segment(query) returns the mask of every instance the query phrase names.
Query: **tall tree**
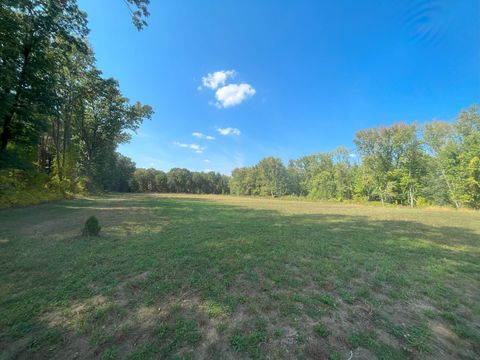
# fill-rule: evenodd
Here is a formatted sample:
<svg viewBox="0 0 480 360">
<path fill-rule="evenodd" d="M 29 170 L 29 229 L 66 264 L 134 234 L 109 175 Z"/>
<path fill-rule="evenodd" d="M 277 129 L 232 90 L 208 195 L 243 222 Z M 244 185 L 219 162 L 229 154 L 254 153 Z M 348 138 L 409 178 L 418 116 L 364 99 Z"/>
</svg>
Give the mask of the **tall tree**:
<svg viewBox="0 0 480 360">
<path fill-rule="evenodd" d="M 335 198 L 339 200 L 353 199 L 354 187 L 354 174 L 356 169 L 352 161 L 352 153 L 346 148 L 341 146 L 332 152 L 332 156 L 334 164 L 334 171 L 335 193 Z"/>
<path fill-rule="evenodd" d="M 60 54 L 59 49 L 67 50 L 73 47 L 80 49 L 85 47 L 85 39 L 87 34 L 86 17 L 84 13 L 79 10 L 74 0 L 55 1 L 51 0 L 5 0 L 0 5 L 0 33 L 4 46 L 0 46 L 0 112 L 1 120 L 0 149 L 2 153 L 6 152 L 10 142 L 23 145 L 35 144 L 38 140 L 41 131 L 46 129 L 46 116 L 52 114 L 56 98 L 54 76 Z"/>
<path fill-rule="evenodd" d="M 272 197 L 281 196 L 286 194 L 288 189 L 288 173 L 285 166 L 279 158 L 271 157 L 263 158 L 257 165 L 258 177 L 258 182 L 257 182 L 259 189 L 261 195 L 269 195 Z"/>
<path fill-rule="evenodd" d="M 401 153 L 399 168 L 400 178 L 400 189 L 401 187 L 403 197 L 412 208 L 414 206 L 417 200 L 417 195 L 420 189 L 422 180 L 426 173 L 426 157 L 423 149 L 423 145 L 418 135 L 418 129 L 415 123 L 405 127 L 402 130 L 402 136 L 400 140 L 403 145 L 402 155 Z"/>
<path fill-rule="evenodd" d="M 474 106 L 461 112 L 458 121 L 455 126 L 457 131 L 457 153 L 459 170 L 458 172 L 463 184 L 462 199 L 469 207 L 476 208 L 480 208 L 480 194 L 479 190 L 480 178 L 480 114 L 478 106 Z"/>
<path fill-rule="evenodd" d="M 128 99 L 122 96 L 117 83 L 114 79 L 102 79 L 98 70 L 93 69 L 85 74 L 82 98 L 82 110 L 75 124 L 81 147 L 81 162 L 83 169 L 88 177 L 93 180 L 93 186 L 98 185 L 105 167 L 108 156 L 114 153 L 118 144 L 128 141 L 130 137 L 125 130 L 136 130 L 145 118 L 150 118 L 153 112 L 150 106 L 137 103 L 131 106 Z"/>
<path fill-rule="evenodd" d="M 172 168 L 167 174 L 167 181 L 168 187 L 170 192 L 179 193 L 190 193 L 192 190 L 192 173 L 188 169 L 180 168 Z"/>
<path fill-rule="evenodd" d="M 164 193 L 168 192 L 168 188 L 167 177 L 166 173 L 162 171 L 157 171 L 155 178 L 156 191 L 159 192 Z"/>
<path fill-rule="evenodd" d="M 257 187 L 257 183 L 258 173 L 256 167 L 243 167 L 241 168 L 237 168 L 232 171 L 232 176 L 229 183 L 230 189 L 232 194 L 241 195 L 258 195 Z"/>
<path fill-rule="evenodd" d="M 382 203 L 396 201 L 401 201 L 401 177 L 403 176 L 402 163 L 409 150 L 409 143 L 414 144 L 416 135 L 416 126 L 403 123 L 399 123 L 388 127 L 383 127 L 372 129 L 362 130 L 356 133 L 354 141 L 357 147 L 358 152 L 361 156 L 362 163 L 368 173 L 368 177 L 374 182 L 374 193 L 378 196 Z M 412 183 L 407 182 L 405 186 L 413 186 Z"/>
<path fill-rule="evenodd" d="M 461 198 L 462 186 L 458 172 L 458 165 L 457 156 L 458 148 L 455 139 L 455 127 L 450 123 L 438 121 L 434 121 L 424 125 L 423 136 L 428 151 L 432 156 L 430 160 L 432 165 L 430 173 L 434 173 L 443 180 L 444 188 L 450 202 L 458 208 L 461 206 L 462 202 Z"/>
</svg>

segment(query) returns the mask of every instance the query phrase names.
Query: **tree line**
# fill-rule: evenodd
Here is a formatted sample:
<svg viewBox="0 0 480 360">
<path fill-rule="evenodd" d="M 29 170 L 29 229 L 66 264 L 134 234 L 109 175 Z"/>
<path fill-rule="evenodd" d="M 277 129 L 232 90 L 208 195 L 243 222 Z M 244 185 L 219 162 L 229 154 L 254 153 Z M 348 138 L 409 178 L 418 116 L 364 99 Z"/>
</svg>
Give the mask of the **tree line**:
<svg viewBox="0 0 480 360">
<path fill-rule="evenodd" d="M 346 147 L 341 147 L 331 152 L 312 154 L 291 161 L 285 166 L 279 158 L 267 157 L 254 166 L 234 169 L 230 182 L 231 194 L 275 196 L 294 195 L 318 199 L 377 201 L 383 203 L 413 205 L 419 204 L 450 205 L 461 207 L 480 208 L 480 114 L 477 106 L 473 106 L 463 111 L 454 122 L 438 121 L 429 122 L 421 126 L 414 124 L 398 123 L 388 127 L 381 127 L 358 131 L 355 135 L 354 142 L 357 151 L 351 152 Z"/>
<path fill-rule="evenodd" d="M 132 167 L 132 171 L 129 180 L 127 191 L 136 192 L 182 193 L 203 194 L 230 194 L 229 183 L 229 177 L 215 172 L 192 172 L 184 168 L 173 168 L 167 172 L 160 171 L 152 168 L 148 169 L 135 169 Z"/>
<path fill-rule="evenodd" d="M 0 5 L 0 36 L 2 40 L 0 48 L 0 169 L 21 169 L 46 175 L 50 183 L 75 192 L 82 188 L 89 190 L 120 190 L 126 188 L 124 174 L 131 165 L 131 161 L 116 152 L 117 145 L 129 140 L 128 131 L 135 131 L 144 120 L 152 117 L 153 111 L 151 107 L 137 102 L 133 103 L 122 94 L 117 81 L 112 78 L 105 78 L 96 66 L 93 52 L 87 41 L 88 28 L 86 14 L 79 9 L 75 0 L 5 0 Z M 134 23 L 139 29 L 146 25 L 145 18 L 148 14 L 146 0 L 127 0 L 127 4 L 133 6 L 132 17 Z"/>
</svg>

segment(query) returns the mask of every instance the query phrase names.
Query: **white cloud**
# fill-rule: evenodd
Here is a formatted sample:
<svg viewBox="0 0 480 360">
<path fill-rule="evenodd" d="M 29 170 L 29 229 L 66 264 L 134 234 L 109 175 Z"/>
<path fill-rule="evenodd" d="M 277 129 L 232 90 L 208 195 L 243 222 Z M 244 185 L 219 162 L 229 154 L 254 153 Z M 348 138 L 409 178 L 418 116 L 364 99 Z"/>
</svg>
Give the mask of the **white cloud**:
<svg viewBox="0 0 480 360">
<path fill-rule="evenodd" d="M 202 77 L 202 85 L 197 88 L 201 91 L 204 87 L 215 91 L 215 102 L 208 102 L 219 108 L 223 108 L 232 107 L 240 104 L 247 99 L 255 95 L 256 91 L 249 83 L 228 83 L 228 79 L 233 79 L 237 74 L 235 70 L 223 70 L 209 73 L 204 77 Z"/>
<path fill-rule="evenodd" d="M 174 146 L 175 145 L 182 148 L 188 148 L 195 151 L 195 152 L 200 154 L 204 152 L 205 148 L 197 144 L 187 144 L 178 142 L 174 142 Z"/>
<path fill-rule="evenodd" d="M 217 131 L 222 135 L 226 136 L 230 135 L 234 135 L 239 136 L 241 133 L 240 129 L 236 128 L 233 128 L 230 127 L 226 128 L 218 128 Z"/>
<path fill-rule="evenodd" d="M 208 73 L 206 77 L 202 77 L 202 85 L 213 90 L 215 90 L 219 87 L 224 85 L 226 83 L 227 79 L 235 77 L 236 73 L 235 70 L 224 70 L 220 71 L 217 71 L 213 73 Z M 198 88 L 201 90 L 201 87 Z"/>
<path fill-rule="evenodd" d="M 215 96 L 217 100 L 216 106 L 220 108 L 225 108 L 235 106 L 240 104 L 248 98 L 254 95 L 256 91 L 252 86 L 246 83 L 242 83 L 240 84 L 231 84 L 224 86 L 220 88 L 216 91 Z"/>
<path fill-rule="evenodd" d="M 198 132 L 194 132 L 193 131 L 192 136 L 196 137 L 200 139 L 212 140 L 216 139 L 212 136 L 203 134 L 203 133 Z"/>
<path fill-rule="evenodd" d="M 202 160 L 206 163 L 210 163 L 211 161 L 208 159 L 207 159 Z"/>
</svg>

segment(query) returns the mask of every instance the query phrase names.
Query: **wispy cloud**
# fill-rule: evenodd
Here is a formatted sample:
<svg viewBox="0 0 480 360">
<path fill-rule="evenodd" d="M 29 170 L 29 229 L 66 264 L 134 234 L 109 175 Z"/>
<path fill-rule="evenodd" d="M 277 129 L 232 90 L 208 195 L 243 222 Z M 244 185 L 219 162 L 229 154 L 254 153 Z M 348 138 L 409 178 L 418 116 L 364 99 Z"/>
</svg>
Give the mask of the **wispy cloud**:
<svg viewBox="0 0 480 360">
<path fill-rule="evenodd" d="M 217 130 L 221 135 L 226 136 L 237 136 L 241 135 L 241 133 L 240 129 L 236 128 L 226 127 L 228 128 L 217 128 Z"/>
<path fill-rule="evenodd" d="M 200 91 L 202 88 L 202 86 L 208 88 L 214 90 L 215 90 L 219 87 L 224 85 L 229 78 L 234 78 L 236 74 L 235 70 L 220 70 L 222 71 L 217 71 L 212 73 L 208 73 L 206 76 L 202 77 L 202 84 L 203 85 L 199 87 Z"/>
<path fill-rule="evenodd" d="M 215 137 L 198 132 L 194 132 L 193 131 L 192 136 L 196 137 L 200 139 L 210 140 L 214 140 L 215 138 Z"/>
<path fill-rule="evenodd" d="M 208 163 L 212 162 L 208 159 L 204 159 L 203 162 Z"/>
<path fill-rule="evenodd" d="M 174 145 L 183 148 L 188 148 L 195 151 L 195 152 L 200 154 L 204 152 L 205 148 L 197 144 L 191 144 L 181 143 L 176 141 L 175 140 Z"/>
<path fill-rule="evenodd" d="M 235 106 L 240 104 L 247 99 L 255 95 L 256 91 L 252 86 L 246 83 L 242 83 L 240 84 L 231 84 L 224 86 L 220 88 L 216 91 L 215 96 L 217 100 L 216 106 L 220 108 L 225 108 Z"/>
</svg>

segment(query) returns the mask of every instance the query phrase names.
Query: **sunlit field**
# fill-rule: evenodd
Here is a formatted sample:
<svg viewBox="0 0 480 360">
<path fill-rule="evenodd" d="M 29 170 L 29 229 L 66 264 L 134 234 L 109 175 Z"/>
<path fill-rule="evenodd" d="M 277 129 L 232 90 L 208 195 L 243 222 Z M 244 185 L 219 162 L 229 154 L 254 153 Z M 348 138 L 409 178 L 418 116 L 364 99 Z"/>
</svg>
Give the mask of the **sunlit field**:
<svg viewBox="0 0 480 360">
<path fill-rule="evenodd" d="M 155 359 L 159 358 L 226 359 L 240 358 L 303 359 L 479 359 L 480 352 L 480 216 L 478 212 L 435 209 L 416 209 L 286 200 L 214 196 L 136 194 L 84 199 L 0 211 L 0 359 L 91 359 Z M 79 236 L 83 225 L 89 215 L 96 215 L 102 227 L 101 236 L 87 238 Z"/>
</svg>

